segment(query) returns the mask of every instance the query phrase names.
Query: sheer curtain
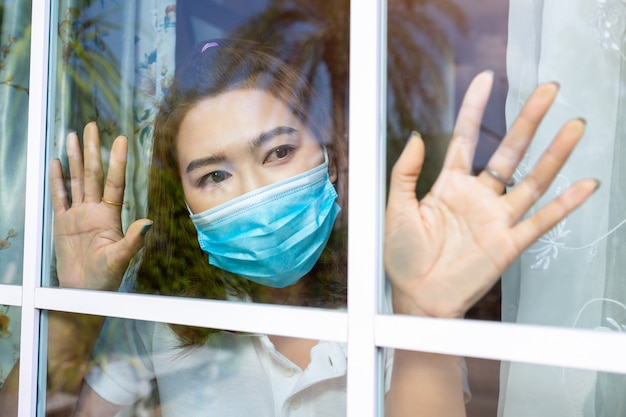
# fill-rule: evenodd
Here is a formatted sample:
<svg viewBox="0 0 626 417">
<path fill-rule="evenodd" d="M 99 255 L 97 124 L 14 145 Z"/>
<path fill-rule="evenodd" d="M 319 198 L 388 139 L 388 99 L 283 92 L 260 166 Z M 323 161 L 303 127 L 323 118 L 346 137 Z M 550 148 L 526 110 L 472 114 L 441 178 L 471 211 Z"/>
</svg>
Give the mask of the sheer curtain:
<svg viewBox="0 0 626 417">
<path fill-rule="evenodd" d="M 521 323 L 622 332 L 626 330 L 626 283 L 623 276 L 625 270 L 626 208 L 625 194 L 626 156 L 624 80 L 626 76 L 626 46 L 624 42 L 626 23 L 626 2 L 619 0 L 511 0 L 507 64 L 510 89 L 506 104 L 507 124 L 511 123 L 532 90 L 540 83 L 557 80 L 561 88 L 556 104 L 542 124 L 537 136 L 515 175 L 519 181 L 534 164 L 562 123 L 571 118 L 582 117 L 588 122 L 584 139 L 545 197 L 537 204 L 539 208 L 570 184 L 583 177 L 599 178 L 602 186 L 583 207 L 563 221 L 526 252 L 503 278 L 503 320 Z M 623 377 L 576 370 L 515 363 L 502 365 L 500 414 L 507 417 L 528 416 L 611 416 L 626 415 L 625 398 L 626 381 Z"/>
</svg>

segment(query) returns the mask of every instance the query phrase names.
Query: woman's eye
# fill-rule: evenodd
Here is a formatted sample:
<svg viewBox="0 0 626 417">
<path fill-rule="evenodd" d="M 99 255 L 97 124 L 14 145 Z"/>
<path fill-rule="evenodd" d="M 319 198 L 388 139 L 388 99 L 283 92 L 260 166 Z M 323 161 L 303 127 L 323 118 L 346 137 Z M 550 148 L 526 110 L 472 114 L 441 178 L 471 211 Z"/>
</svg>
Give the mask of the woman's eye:
<svg viewBox="0 0 626 417">
<path fill-rule="evenodd" d="M 288 157 L 294 149 L 292 146 L 283 145 L 273 149 L 268 155 L 265 160 L 264 163 L 272 162 L 282 160 Z"/>
<path fill-rule="evenodd" d="M 232 175 L 225 171 L 214 171 L 200 178 L 199 185 L 214 184 L 220 183 L 225 180 Z"/>
</svg>

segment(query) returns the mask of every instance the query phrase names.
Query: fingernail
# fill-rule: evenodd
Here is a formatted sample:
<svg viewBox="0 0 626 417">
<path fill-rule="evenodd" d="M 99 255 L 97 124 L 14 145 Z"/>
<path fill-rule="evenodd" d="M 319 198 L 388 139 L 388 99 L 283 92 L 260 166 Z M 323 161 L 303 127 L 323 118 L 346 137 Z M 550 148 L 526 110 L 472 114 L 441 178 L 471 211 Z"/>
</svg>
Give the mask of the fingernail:
<svg viewBox="0 0 626 417">
<path fill-rule="evenodd" d="M 600 188 L 601 184 L 600 180 L 598 179 L 594 179 L 596 183 L 596 189 L 595 187 L 594 192 L 598 190 Z"/>
<path fill-rule="evenodd" d="M 582 117 L 578 117 L 577 120 L 578 120 L 584 124 L 585 125 L 587 124 L 587 120 L 586 119 Z"/>
<path fill-rule="evenodd" d="M 142 237 L 146 235 L 146 233 L 150 230 L 153 225 L 153 222 L 150 223 L 145 225 L 144 225 L 140 233 L 140 234 Z"/>
<path fill-rule="evenodd" d="M 410 134 L 405 144 L 405 145 L 409 143 L 413 138 L 420 138 L 422 137 L 420 133 L 416 130 L 413 130 Z"/>
<path fill-rule="evenodd" d="M 551 81 L 550 83 L 556 86 L 557 89 L 560 89 L 560 83 L 556 81 Z"/>
</svg>

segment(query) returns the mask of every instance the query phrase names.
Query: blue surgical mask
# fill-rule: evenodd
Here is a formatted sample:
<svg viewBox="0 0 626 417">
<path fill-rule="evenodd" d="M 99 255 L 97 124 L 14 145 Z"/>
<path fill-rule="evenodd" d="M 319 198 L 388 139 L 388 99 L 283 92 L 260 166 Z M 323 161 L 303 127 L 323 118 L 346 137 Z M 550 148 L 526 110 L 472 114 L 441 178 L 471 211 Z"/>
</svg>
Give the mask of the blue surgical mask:
<svg viewBox="0 0 626 417">
<path fill-rule="evenodd" d="M 280 288 L 294 284 L 311 270 L 319 258 L 328 240 L 340 208 L 336 202 L 337 193 L 328 176 L 328 159 L 325 151 L 325 161 L 322 165 L 286 180 L 257 189 L 204 212 L 189 216 L 197 229 L 200 247 L 207 253 L 210 264 L 263 285 Z"/>
</svg>

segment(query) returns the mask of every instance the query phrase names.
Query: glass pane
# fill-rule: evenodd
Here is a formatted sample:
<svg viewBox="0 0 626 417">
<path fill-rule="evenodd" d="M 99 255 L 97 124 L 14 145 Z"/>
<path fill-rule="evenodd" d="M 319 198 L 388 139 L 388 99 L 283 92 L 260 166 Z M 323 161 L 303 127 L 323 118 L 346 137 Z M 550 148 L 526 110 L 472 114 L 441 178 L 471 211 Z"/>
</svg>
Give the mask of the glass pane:
<svg viewBox="0 0 626 417">
<path fill-rule="evenodd" d="M 59 215 L 55 226 L 56 274 L 50 285 L 85 286 L 96 289 L 117 289 L 130 257 L 145 243 L 144 250 L 132 259 L 122 290 L 192 297 L 249 299 L 258 302 L 338 308 L 346 303 L 347 151 L 348 2 L 275 1 L 271 2 L 177 1 L 132 1 L 60 1 L 55 97 L 54 152 L 61 162 L 52 161 L 52 196 Z M 97 149 L 93 124 L 83 132 L 84 123 L 96 120 L 99 128 L 102 160 L 110 181 L 102 194 L 100 177 L 88 177 L 90 166 L 100 166 L 95 152 L 85 154 L 85 187 L 69 181 L 70 173 L 79 174 L 79 166 L 70 155 L 77 155 L 76 134 L 85 149 Z M 111 144 L 119 133 L 128 136 L 128 160 L 125 193 L 121 193 L 124 170 L 119 161 L 124 152 Z M 116 245 L 124 231 L 128 240 Z M 90 278 L 88 282 L 79 281 L 82 274 Z M 65 184 L 58 172 L 63 166 Z M 85 259 L 84 264 L 75 264 L 74 259 Z M 89 253 L 78 255 L 73 248 Z"/>
<path fill-rule="evenodd" d="M 507 91 L 506 57 L 508 10 L 508 2 L 499 0 L 472 0 L 460 2 L 429 0 L 412 1 L 388 0 L 387 83 L 387 179 L 411 132 L 418 130 L 424 142 L 426 155 L 416 188 L 416 196 L 421 199 L 427 194 L 440 172 L 445 154 L 465 90 L 474 76 L 486 69 L 494 71 L 495 82 L 480 130 L 480 135 L 473 163 L 474 172 L 481 171 L 506 131 L 504 108 Z M 496 284 L 467 314 L 468 318 L 500 320 L 501 298 L 500 284 Z"/>
<path fill-rule="evenodd" d="M 0 305 L 0 388 L 8 376 L 13 366 L 19 357 L 19 342 L 21 311 L 20 307 Z"/>
<path fill-rule="evenodd" d="M 74 406 L 78 395 L 78 407 L 84 410 L 98 410 L 104 415 L 195 416 L 209 410 L 216 415 L 241 416 L 279 415 L 285 411 L 324 416 L 342 416 L 346 414 L 345 403 L 346 366 L 345 346 L 337 343 L 262 335 L 242 334 L 148 322 L 108 318 L 90 358 L 86 360 L 97 333 L 92 331 L 102 322 L 99 317 L 66 314 L 54 323 L 50 312 L 48 395 L 47 413 L 62 403 L 69 409 Z M 84 371 L 87 386 L 78 394 L 77 386 Z M 60 337 L 56 325 L 61 325 L 66 337 L 72 331 L 76 338 Z"/>
<path fill-rule="evenodd" d="M 508 382 L 503 378 L 501 392 L 500 405 L 503 415 L 517 417 L 532 415 L 541 415 L 559 417 L 581 415 L 593 417 L 608 416 L 621 416 L 626 412 L 626 403 L 623 393 L 623 389 L 626 379 L 626 375 L 567 368 L 562 368 L 520 363 L 502 364 L 503 376 L 508 375 Z"/>
<path fill-rule="evenodd" d="M 14 366 L 19 358 L 20 338 L 21 308 L 13 306 L 0 305 L 0 414 L 5 415 L 12 415 L 14 408 L 17 403 L 17 387 L 18 379 L 16 373 L 9 377 Z"/>
<path fill-rule="evenodd" d="M 574 370 L 564 370 L 523 363 L 510 364 L 501 375 L 502 392 L 508 402 L 505 404 L 506 416 L 547 415 L 560 416 L 581 415 L 594 417 L 623 415 L 626 411 L 626 402 L 623 395 L 623 391 L 626 384 L 626 376 Z M 625 332 L 624 317 L 626 307 L 616 300 L 599 298 L 588 302 L 579 309 L 571 327 L 578 329 L 589 329 L 598 332 Z M 549 314 L 568 314 L 564 306 L 546 307 L 541 296 L 537 308 L 550 312 L 546 318 L 536 321 L 544 325 L 550 319 Z M 548 400 L 548 393 L 553 397 Z M 524 322 L 519 318 L 517 322 Z M 594 337 L 591 332 L 589 337 Z"/>
<path fill-rule="evenodd" d="M 478 176 L 490 163 L 490 156 L 507 129 L 511 128 L 534 90 L 542 84 L 558 82 L 558 94 L 550 110 L 542 121 L 529 147 L 520 152 L 520 163 L 511 173 L 514 184 L 537 175 L 532 170 L 561 127 L 570 120 L 584 119 L 585 132 L 577 147 L 545 193 L 528 211 L 527 219 L 582 178 L 597 178 L 602 185 L 582 206 L 562 220 L 530 246 L 504 274 L 501 281 L 468 312 L 467 317 L 518 323 L 623 332 L 626 328 L 626 286 L 623 281 L 625 229 L 624 166 L 624 78 L 626 6 L 620 1 L 597 2 L 577 0 L 564 9 L 562 2 L 551 0 L 533 3 L 521 0 L 448 2 L 442 1 L 397 2 L 390 0 L 389 7 L 388 101 L 389 105 L 388 156 L 391 167 L 412 129 L 420 130 L 426 146 L 426 159 L 416 194 L 421 197 L 429 191 L 440 169 L 459 101 L 471 77 L 485 68 L 494 70 L 494 90 L 482 121 L 473 170 Z M 626 411 L 623 393 L 626 379 L 622 376 L 517 363 L 503 368 L 500 380 L 500 416 L 561 415 L 622 416 Z M 517 188 L 508 184 L 507 193 L 512 195 Z M 508 178 L 497 178 L 497 174 L 488 174 L 504 184 Z"/>
<path fill-rule="evenodd" d="M 27 125 L 29 73 L 31 2 L 24 0 L 0 1 L 0 167 L 2 171 L 0 177 L 0 284 L 21 284 L 22 280 L 24 232 L 24 215 L 26 171 Z"/>
<path fill-rule="evenodd" d="M 493 417 L 497 416 L 500 371 L 501 365 L 499 361 L 467 357 L 465 361 L 467 369 L 468 384 L 471 394 L 471 400 L 466 403 L 467 417 Z"/>
<path fill-rule="evenodd" d="M 623 332 L 626 328 L 626 287 L 624 283 L 625 201 L 624 197 L 625 151 L 624 109 L 625 49 L 623 32 L 626 22 L 625 2 L 574 0 L 564 10 L 562 2 L 551 0 L 533 3 L 521 0 L 448 2 L 442 1 L 398 2 L 391 0 L 389 4 L 389 28 L 388 87 L 389 119 L 388 156 L 391 168 L 411 129 L 422 132 L 426 147 L 426 161 L 417 189 L 418 197 L 428 192 L 439 171 L 458 104 L 471 77 L 484 68 L 494 69 L 494 90 L 480 126 L 480 137 L 472 168 L 478 176 L 490 162 L 489 158 L 506 129 L 511 128 L 536 87 L 552 82 L 558 83 L 558 96 L 536 131 L 532 144 L 520 154 L 520 162 L 511 174 L 514 184 L 536 176 L 532 169 L 565 122 L 583 118 L 585 132 L 577 147 L 541 198 L 529 202 L 528 218 L 580 180 L 586 178 L 597 178 L 602 185 L 582 206 L 559 222 L 521 254 L 520 258 L 504 273 L 501 282 L 468 312 L 468 317 L 508 321 L 518 323 Z M 543 404 L 526 393 L 541 396 L 550 391 L 559 379 L 550 369 L 526 364 L 517 364 L 501 376 L 508 398 L 523 399 L 517 413 L 507 407 L 503 415 L 554 415 L 558 413 L 528 411 Z M 592 410 L 609 410 L 600 415 L 619 415 L 624 413 L 622 403 L 615 392 L 624 392 L 623 377 L 594 376 L 590 395 L 583 397 Z M 563 392 L 554 403 L 571 400 Z M 504 183 L 508 178 L 497 178 L 497 173 L 488 175 Z M 509 185 L 506 193 L 513 194 L 517 188 Z"/>
<path fill-rule="evenodd" d="M 419 131 L 425 143 L 427 156 L 417 187 L 418 196 L 423 196 L 430 188 L 439 173 L 461 101 L 467 87 L 474 76 L 486 68 L 495 71 L 495 81 L 490 101 L 486 110 L 474 163 L 475 169 L 480 171 L 506 131 L 504 116 L 504 104 L 507 92 L 506 61 L 508 2 L 496 0 L 472 0 L 460 2 L 425 0 L 406 2 L 398 0 L 389 0 L 388 5 L 388 44 L 387 67 L 388 75 L 387 95 L 388 109 L 387 152 L 387 168 L 391 169 L 412 130 Z"/>
<path fill-rule="evenodd" d="M 552 187 L 538 203 L 537 208 L 578 180 L 587 177 L 597 178 L 603 184 L 584 205 L 561 222 L 527 251 L 503 279 L 503 319 L 516 322 L 570 327 L 605 328 L 621 332 L 626 315 L 626 290 L 622 276 L 624 257 L 624 189 L 622 180 L 624 173 L 624 124 L 621 117 L 624 107 L 624 44 L 612 22 L 623 24 L 626 10 L 622 2 L 599 3 L 576 0 L 564 15 L 556 1 L 547 1 L 540 10 L 529 10 L 521 1 L 511 1 L 511 16 L 519 16 L 510 22 L 508 54 L 510 58 L 509 73 L 510 89 L 507 104 L 507 118 L 511 120 L 535 85 L 553 80 L 560 82 L 559 97 L 540 129 L 519 170 L 519 176 L 525 175 L 558 127 L 567 119 L 583 117 L 587 120 L 585 135 Z M 550 28 L 535 32 L 532 28 Z M 533 51 L 542 50 L 540 56 Z"/>
<path fill-rule="evenodd" d="M 460 407 L 465 409 L 468 417 L 494 417 L 498 416 L 515 417 L 543 416 L 558 417 L 583 416 L 595 417 L 624 415 L 624 394 L 619 388 L 624 381 L 626 375 L 569 368 L 514 362 L 503 362 L 478 358 L 464 358 L 460 363 L 456 357 L 418 352 L 410 352 L 421 356 L 417 359 L 425 360 L 427 365 L 435 363 L 441 366 L 434 369 L 425 366 L 426 372 L 432 372 L 426 384 L 429 388 L 421 390 L 422 397 L 415 391 L 415 405 L 432 411 L 431 415 L 458 415 L 444 412 L 449 407 Z M 523 378 L 523 382 L 507 383 L 505 377 L 517 373 Z M 392 377 L 391 390 L 388 395 L 392 395 L 396 382 Z M 447 381 L 438 386 L 435 381 Z M 446 400 L 438 402 L 442 397 Z M 454 365 L 446 368 L 450 364 Z"/>
<path fill-rule="evenodd" d="M 542 2 L 541 6 L 518 0 L 447 2 L 432 1 L 404 2 L 391 0 L 389 4 L 388 81 L 388 167 L 392 167 L 411 130 L 419 130 L 425 142 L 426 158 L 417 187 L 419 198 L 427 193 L 439 172 L 460 101 L 471 78 L 485 68 L 494 70 L 494 86 L 480 129 L 480 136 L 473 164 L 474 173 L 482 172 L 499 141 L 521 112 L 531 93 L 538 86 L 555 80 L 559 85 L 558 96 L 512 175 L 513 182 L 521 182 L 530 172 L 565 121 L 580 118 L 586 119 L 584 136 L 549 188 L 528 212 L 529 217 L 582 178 L 596 178 L 603 185 L 585 203 L 537 240 L 504 275 L 501 286 L 497 284 L 467 315 L 472 318 L 502 319 L 513 322 L 567 327 L 580 326 L 584 315 L 588 327 L 607 326 L 607 316 L 613 328 L 621 328 L 625 315 L 626 287 L 621 278 L 624 236 L 623 157 L 624 124 L 620 116 L 624 105 L 624 46 L 617 27 L 624 26 L 626 10 L 622 2 L 589 2 L 581 0 L 565 14 L 558 0 Z M 588 311 L 603 304 L 592 318 Z"/>
<path fill-rule="evenodd" d="M 0 167 L 1 171 L 0 180 L 0 284 L 13 284 L 17 285 L 22 284 L 24 239 L 27 129 L 29 74 L 31 10 L 31 1 L 0 1 Z M 0 386 L 3 398 L 0 402 L 0 414 L 12 412 L 16 403 L 17 385 L 17 378 L 5 382 L 19 357 L 20 339 L 20 307 L 0 305 Z"/>
</svg>

